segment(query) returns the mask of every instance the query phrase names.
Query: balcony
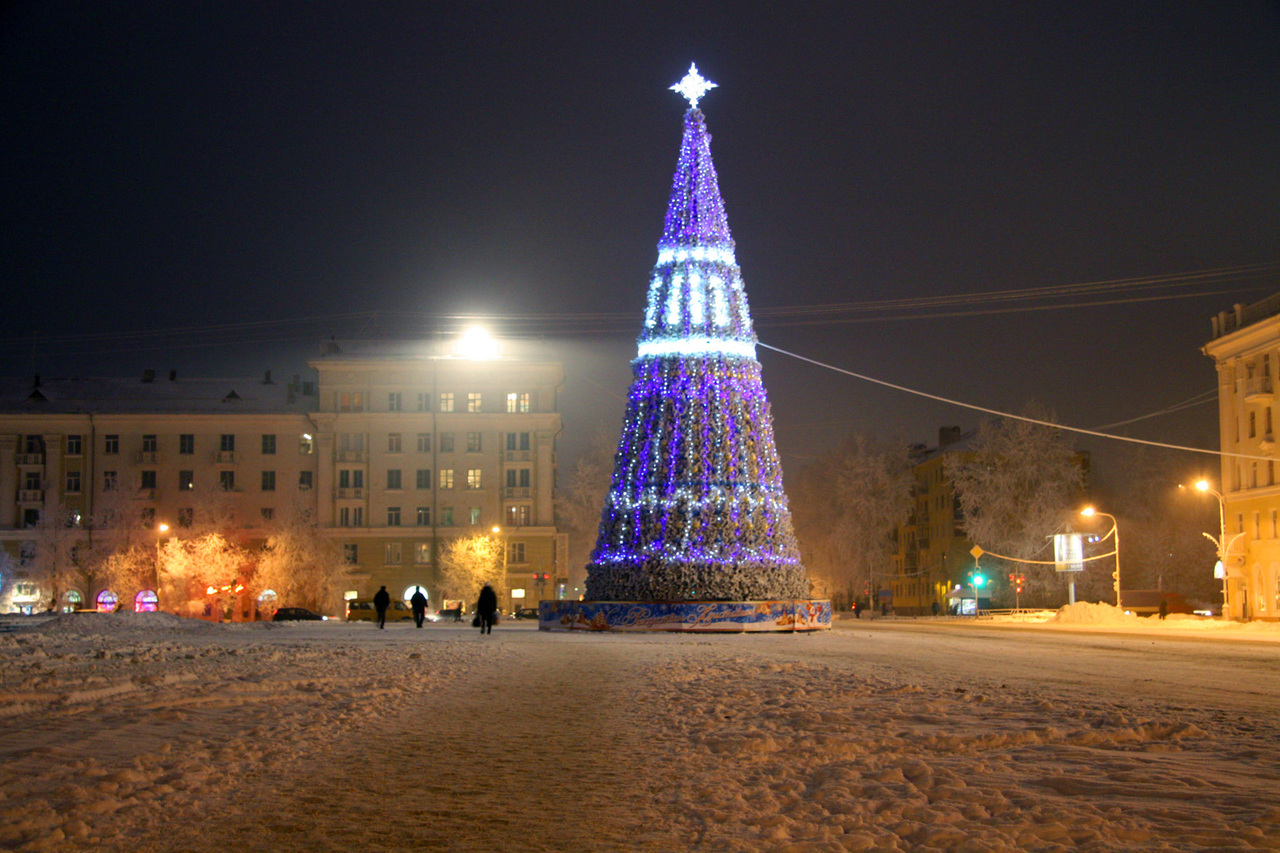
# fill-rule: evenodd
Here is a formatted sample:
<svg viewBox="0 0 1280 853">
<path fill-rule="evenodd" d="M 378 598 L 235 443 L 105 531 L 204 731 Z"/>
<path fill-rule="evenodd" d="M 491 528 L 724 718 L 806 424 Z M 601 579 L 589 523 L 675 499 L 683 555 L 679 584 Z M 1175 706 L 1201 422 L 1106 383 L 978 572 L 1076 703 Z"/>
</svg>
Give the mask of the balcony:
<svg viewBox="0 0 1280 853">
<path fill-rule="evenodd" d="M 40 489 L 23 489 L 18 491 L 18 503 L 43 503 L 44 491 Z"/>
<path fill-rule="evenodd" d="M 532 496 L 532 487 L 506 487 L 504 490 L 504 497 L 509 498 L 522 498 L 526 499 Z"/>
<path fill-rule="evenodd" d="M 508 450 L 505 453 L 505 461 L 510 462 L 526 462 L 531 460 L 531 451 L 527 450 L 516 451 Z"/>
<path fill-rule="evenodd" d="M 44 465 L 44 453 L 21 453 L 16 455 L 15 459 L 17 466 L 40 466 Z"/>
<path fill-rule="evenodd" d="M 1274 401 L 1272 379 L 1268 376 L 1247 378 L 1244 382 L 1244 395 L 1247 403 L 1269 403 Z"/>
<path fill-rule="evenodd" d="M 337 453 L 337 461 L 348 463 L 363 463 L 365 456 L 364 451 L 358 450 L 339 450 Z"/>
<path fill-rule="evenodd" d="M 215 464 L 234 464 L 236 461 L 235 451 L 227 450 L 220 450 L 215 453 L 214 460 Z"/>
<path fill-rule="evenodd" d="M 135 464 L 157 464 L 158 455 L 156 451 L 142 451 L 134 454 L 134 460 Z"/>
<path fill-rule="evenodd" d="M 335 497 L 338 499 L 363 499 L 364 488 L 360 487 L 340 487 L 335 490 Z"/>
</svg>

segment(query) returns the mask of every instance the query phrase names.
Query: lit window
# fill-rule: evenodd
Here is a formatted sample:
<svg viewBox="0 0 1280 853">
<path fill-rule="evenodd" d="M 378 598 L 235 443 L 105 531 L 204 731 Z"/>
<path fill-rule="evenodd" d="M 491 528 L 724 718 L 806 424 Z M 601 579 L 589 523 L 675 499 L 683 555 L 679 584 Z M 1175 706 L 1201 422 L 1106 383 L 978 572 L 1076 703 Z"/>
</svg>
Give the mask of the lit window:
<svg viewBox="0 0 1280 853">
<path fill-rule="evenodd" d="M 468 392 L 467 411 L 470 413 L 477 413 L 482 411 L 482 394 L 478 392 Z"/>
<path fill-rule="evenodd" d="M 454 469 L 441 469 L 438 478 L 440 489 L 454 489 Z"/>
<path fill-rule="evenodd" d="M 431 556 L 431 547 L 429 542 L 416 542 L 414 545 L 414 562 L 420 565 L 429 563 Z"/>
<path fill-rule="evenodd" d="M 454 411 L 454 394 L 451 392 L 445 392 L 440 394 L 440 406 L 439 411 L 443 413 L 449 413 Z"/>
<path fill-rule="evenodd" d="M 467 474 L 467 489 L 477 489 L 481 488 L 481 469 L 468 469 Z"/>
</svg>

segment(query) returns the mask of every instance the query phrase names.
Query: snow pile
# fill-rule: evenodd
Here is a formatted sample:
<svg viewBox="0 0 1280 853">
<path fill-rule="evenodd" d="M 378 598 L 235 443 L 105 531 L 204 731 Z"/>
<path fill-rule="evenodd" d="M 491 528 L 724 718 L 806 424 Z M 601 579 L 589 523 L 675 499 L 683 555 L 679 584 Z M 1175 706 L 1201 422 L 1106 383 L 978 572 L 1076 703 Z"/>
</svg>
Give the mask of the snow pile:
<svg viewBox="0 0 1280 853">
<path fill-rule="evenodd" d="M 1130 624 L 1140 617 L 1127 613 L 1112 605 L 1103 603 L 1075 602 L 1059 609 L 1049 621 L 1057 623 L 1070 624 Z"/>
</svg>

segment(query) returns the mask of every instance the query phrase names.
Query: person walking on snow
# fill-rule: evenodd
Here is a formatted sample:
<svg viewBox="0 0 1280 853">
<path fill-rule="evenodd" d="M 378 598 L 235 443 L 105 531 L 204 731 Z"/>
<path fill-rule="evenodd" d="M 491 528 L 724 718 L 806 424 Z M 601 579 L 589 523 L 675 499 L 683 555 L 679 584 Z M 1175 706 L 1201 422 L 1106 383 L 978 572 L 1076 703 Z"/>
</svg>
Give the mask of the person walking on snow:
<svg viewBox="0 0 1280 853">
<path fill-rule="evenodd" d="M 498 605 L 496 594 L 489 584 L 485 584 L 479 595 L 476 607 L 480 622 L 481 634 L 491 633 Z"/>
<path fill-rule="evenodd" d="M 425 612 L 427 605 L 427 599 L 420 589 L 416 589 L 410 600 L 410 602 L 414 618 L 417 628 L 422 628 L 425 616 Z"/>
<path fill-rule="evenodd" d="M 379 629 L 385 629 L 386 612 L 390 604 L 390 597 L 385 585 L 380 587 L 379 591 L 375 595 L 373 601 L 377 614 L 377 620 Z"/>
</svg>

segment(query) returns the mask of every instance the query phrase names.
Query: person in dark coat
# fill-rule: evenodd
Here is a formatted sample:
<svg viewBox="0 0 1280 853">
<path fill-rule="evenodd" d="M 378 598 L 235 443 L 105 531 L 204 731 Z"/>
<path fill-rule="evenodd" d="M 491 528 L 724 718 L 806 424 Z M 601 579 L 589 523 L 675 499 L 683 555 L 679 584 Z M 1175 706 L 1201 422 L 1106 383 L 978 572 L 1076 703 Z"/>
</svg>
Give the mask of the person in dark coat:
<svg viewBox="0 0 1280 853">
<path fill-rule="evenodd" d="M 496 593 L 489 584 L 485 584 L 479 595 L 476 607 L 480 622 L 481 634 L 491 633 L 498 606 Z"/>
<path fill-rule="evenodd" d="M 411 598 L 410 602 L 416 626 L 420 629 L 423 625 L 425 617 L 425 613 L 428 602 L 426 596 L 422 593 L 421 589 L 417 589 Z"/>
<path fill-rule="evenodd" d="M 375 595 L 373 601 L 377 615 L 377 620 L 379 629 L 385 629 L 386 612 L 390 604 L 390 596 L 384 584 Z"/>
</svg>

